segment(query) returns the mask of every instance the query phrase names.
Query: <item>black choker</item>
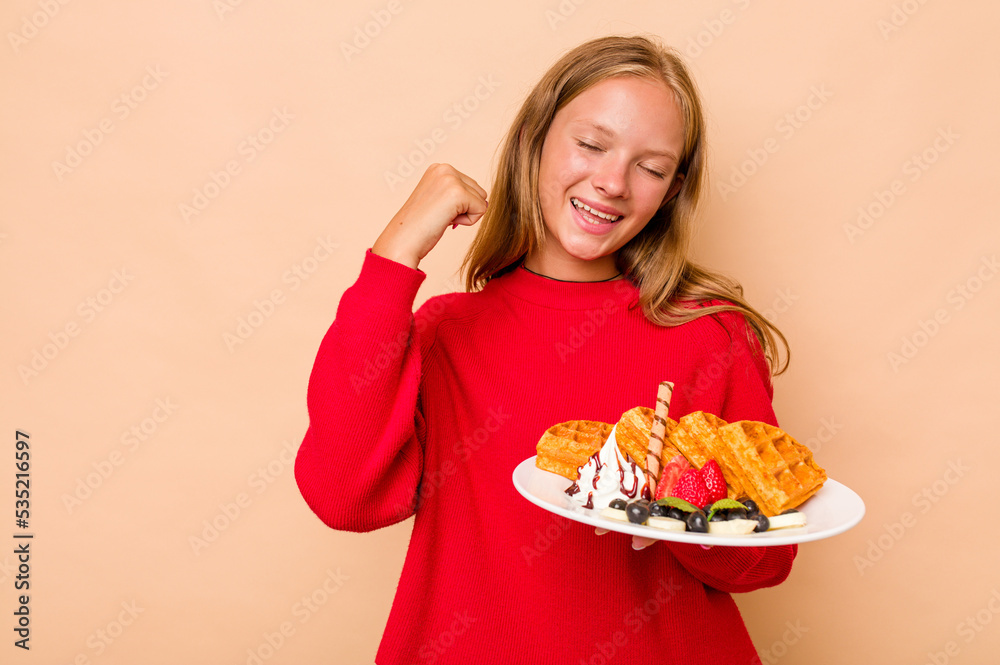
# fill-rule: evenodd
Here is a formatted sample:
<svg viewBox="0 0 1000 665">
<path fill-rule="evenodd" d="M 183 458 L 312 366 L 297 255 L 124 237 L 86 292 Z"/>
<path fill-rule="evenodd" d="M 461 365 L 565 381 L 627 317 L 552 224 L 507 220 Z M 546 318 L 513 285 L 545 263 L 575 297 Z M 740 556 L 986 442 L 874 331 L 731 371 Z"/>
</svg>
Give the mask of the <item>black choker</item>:
<svg viewBox="0 0 1000 665">
<path fill-rule="evenodd" d="M 611 281 L 619 277 L 623 274 L 620 272 L 613 276 L 605 279 L 592 281 L 566 280 L 550 277 L 536 272 L 529 269 L 522 263 L 520 267 L 532 274 L 549 280 L 567 283 L 598 283 Z"/>
</svg>

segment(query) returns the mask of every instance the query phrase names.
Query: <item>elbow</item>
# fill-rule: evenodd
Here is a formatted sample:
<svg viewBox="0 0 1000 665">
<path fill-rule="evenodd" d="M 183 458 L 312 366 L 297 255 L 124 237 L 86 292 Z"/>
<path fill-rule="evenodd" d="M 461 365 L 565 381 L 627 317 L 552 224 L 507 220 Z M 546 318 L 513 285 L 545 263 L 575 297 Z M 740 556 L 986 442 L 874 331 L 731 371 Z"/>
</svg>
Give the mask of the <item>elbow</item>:
<svg viewBox="0 0 1000 665">
<path fill-rule="evenodd" d="M 711 588 L 727 593 L 745 593 L 780 584 L 789 576 L 792 564 L 797 552 L 797 545 L 757 547 L 716 547 L 709 550 L 700 549 L 698 545 L 672 543 L 675 555 L 694 577 Z"/>
<path fill-rule="evenodd" d="M 776 586 L 784 582 L 790 574 L 793 562 L 797 554 L 798 545 L 793 545 L 765 547 L 765 552 L 760 561 L 754 566 L 746 571 L 746 574 L 732 583 L 729 593 L 743 593 L 765 588 Z"/>
<path fill-rule="evenodd" d="M 335 530 L 359 533 L 368 532 L 403 521 L 414 513 L 413 501 L 377 501 L 372 499 L 372 493 L 364 491 L 347 483 L 333 482 L 318 483 L 313 475 L 308 473 L 297 463 L 295 469 L 295 477 L 298 488 L 305 502 L 315 515 L 327 526 Z"/>
<path fill-rule="evenodd" d="M 368 533 L 403 521 L 414 513 L 412 504 L 386 504 L 375 508 L 362 502 L 343 501 L 311 500 L 303 494 L 307 504 L 317 517 L 328 527 L 335 530 L 357 533 Z"/>
</svg>

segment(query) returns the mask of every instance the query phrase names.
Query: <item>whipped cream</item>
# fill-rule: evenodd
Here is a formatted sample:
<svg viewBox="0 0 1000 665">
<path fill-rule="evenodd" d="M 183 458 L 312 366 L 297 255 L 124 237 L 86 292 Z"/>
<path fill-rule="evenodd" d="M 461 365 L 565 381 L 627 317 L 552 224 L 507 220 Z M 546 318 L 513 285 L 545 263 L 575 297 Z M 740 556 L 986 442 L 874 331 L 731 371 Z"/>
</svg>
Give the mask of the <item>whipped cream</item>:
<svg viewBox="0 0 1000 665">
<path fill-rule="evenodd" d="M 620 498 L 629 501 L 639 498 L 651 498 L 652 494 L 644 471 L 632 460 L 620 451 L 615 434 L 616 426 L 602 448 L 590 457 L 587 463 L 579 468 L 579 479 L 565 491 L 571 502 L 585 508 L 605 509 L 614 498 Z"/>
</svg>

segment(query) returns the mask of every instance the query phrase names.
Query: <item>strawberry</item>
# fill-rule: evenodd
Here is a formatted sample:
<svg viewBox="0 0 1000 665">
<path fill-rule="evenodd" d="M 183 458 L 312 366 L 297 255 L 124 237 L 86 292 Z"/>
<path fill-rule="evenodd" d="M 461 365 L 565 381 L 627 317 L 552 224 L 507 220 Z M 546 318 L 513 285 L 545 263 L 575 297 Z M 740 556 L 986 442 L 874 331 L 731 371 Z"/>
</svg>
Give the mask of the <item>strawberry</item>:
<svg viewBox="0 0 1000 665">
<path fill-rule="evenodd" d="M 708 503 L 713 503 L 728 496 L 728 491 L 725 479 L 720 467 L 714 459 L 709 459 L 700 470 L 702 479 L 707 489 L 709 497 Z"/>
<path fill-rule="evenodd" d="M 691 468 L 689 463 L 683 455 L 678 454 L 671 459 L 662 469 L 660 479 L 655 490 L 654 500 L 669 496 L 677 481 L 684 472 Z"/>
<path fill-rule="evenodd" d="M 709 503 L 709 492 L 702 479 L 700 471 L 695 469 L 689 469 L 682 474 L 671 491 L 669 495 L 683 499 L 700 508 Z"/>
</svg>

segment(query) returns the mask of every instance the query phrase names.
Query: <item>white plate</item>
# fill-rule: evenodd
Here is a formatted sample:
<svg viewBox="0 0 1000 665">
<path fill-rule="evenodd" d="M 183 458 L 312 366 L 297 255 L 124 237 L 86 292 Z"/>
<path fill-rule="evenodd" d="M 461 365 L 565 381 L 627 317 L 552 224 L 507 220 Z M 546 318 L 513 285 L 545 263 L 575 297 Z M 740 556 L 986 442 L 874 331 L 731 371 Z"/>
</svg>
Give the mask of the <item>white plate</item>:
<svg viewBox="0 0 1000 665">
<path fill-rule="evenodd" d="M 860 522 L 865 512 L 864 502 L 853 490 L 829 478 L 818 492 L 798 508 L 808 518 L 805 527 L 775 530 L 741 536 L 727 536 L 685 532 L 670 532 L 648 526 L 623 522 L 600 517 L 598 509 L 586 509 L 573 504 L 564 491 L 573 483 L 563 476 L 536 468 L 534 456 L 520 463 L 513 472 L 513 484 L 521 495 L 539 507 L 572 520 L 613 531 L 656 539 L 710 545 L 747 546 L 770 546 L 800 543 L 824 539 L 843 533 Z"/>
</svg>

